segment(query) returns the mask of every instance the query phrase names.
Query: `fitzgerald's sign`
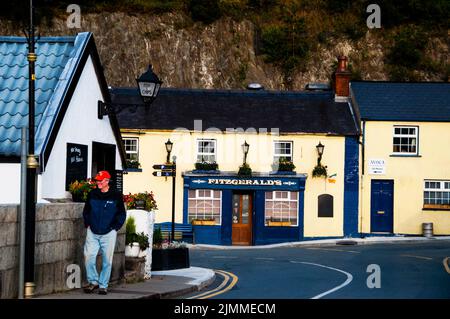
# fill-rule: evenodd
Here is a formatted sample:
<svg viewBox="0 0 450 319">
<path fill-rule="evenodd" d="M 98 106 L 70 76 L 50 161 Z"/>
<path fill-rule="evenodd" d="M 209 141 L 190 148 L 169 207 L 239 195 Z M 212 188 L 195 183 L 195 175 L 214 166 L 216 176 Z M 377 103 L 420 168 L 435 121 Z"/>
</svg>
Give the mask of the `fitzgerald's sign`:
<svg viewBox="0 0 450 319">
<path fill-rule="evenodd" d="M 240 178 L 232 176 L 207 176 L 184 176 L 184 186 L 188 188 L 195 189 L 230 189 L 275 190 L 283 190 L 298 191 L 304 189 L 305 185 L 305 177 L 294 177 L 290 178 L 286 177 L 248 177 Z"/>
<path fill-rule="evenodd" d="M 267 179 L 269 180 L 248 179 L 208 179 L 208 184 L 213 185 L 248 185 L 269 186 L 279 186 L 283 185 L 281 180 L 273 180 Z"/>
</svg>

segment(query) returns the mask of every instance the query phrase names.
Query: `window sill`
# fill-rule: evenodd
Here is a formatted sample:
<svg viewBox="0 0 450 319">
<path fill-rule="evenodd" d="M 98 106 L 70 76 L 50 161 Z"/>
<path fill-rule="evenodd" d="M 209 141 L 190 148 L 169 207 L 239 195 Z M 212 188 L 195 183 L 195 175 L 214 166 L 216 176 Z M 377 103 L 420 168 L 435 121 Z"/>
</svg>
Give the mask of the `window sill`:
<svg viewBox="0 0 450 319">
<path fill-rule="evenodd" d="M 134 168 L 128 168 L 127 167 L 126 172 L 140 172 L 144 171 L 142 169 Z"/>
<path fill-rule="evenodd" d="M 435 210 L 442 211 L 450 211 L 450 205 L 441 205 L 425 204 L 422 209 L 422 210 L 427 211 L 437 211 Z"/>
<path fill-rule="evenodd" d="M 267 227 L 295 227 L 295 225 L 292 225 L 291 222 L 279 222 L 269 221 L 268 224 L 264 225 Z"/>
<path fill-rule="evenodd" d="M 390 157 L 414 157 L 419 158 L 423 156 L 416 154 L 415 154 L 391 154 Z"/>
</svg>

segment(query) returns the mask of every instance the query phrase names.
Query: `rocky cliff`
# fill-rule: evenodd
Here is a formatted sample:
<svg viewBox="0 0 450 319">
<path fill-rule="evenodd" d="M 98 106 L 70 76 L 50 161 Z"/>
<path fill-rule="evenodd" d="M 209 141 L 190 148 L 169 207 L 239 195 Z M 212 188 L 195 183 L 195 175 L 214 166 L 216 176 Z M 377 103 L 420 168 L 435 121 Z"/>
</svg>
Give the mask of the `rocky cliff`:
<svg viewBox="0 0 450 319">
<path fill-rule="evenodd" d="M 365 35 L 357 41 L 341 38 L 333 38 L 326 44 L 318 44 L 310 54 L 303 71 L 295 71 L 291 77 L 286 77 L 278 67 L 264 62 L 264 57 L 257 52 L 256 26 L 248 20 L 236 21 L 230 18 L 223 18 L 209 25 L 194 22 L 183 14 L 171 13 L 160 15 L 129 14 L 121 12 L 100 14 L 82 14 L 81 28 L 69 29 L 66 23 L 67 16 L 61 15 L 53 20 L 52 26 L 42 26 L 37 28 L 42 36 L 63 35 L 72 35 L 78 32 L 89 31 L 93 32 L 104 68 L 108 84 L 112 86 L 136 86 L 135 78 L 144 71 L 150 62 L 153 66 L 155 71 L 163 81 L 165 87 L 192 88 L 211 88 L 240 89 L 252 82 L 259 82 L 267 89 L 282 90 L 291 89 L 298 90 L 303 88 L 307 82 L 329 82 L 338 55 L 347 55 L 351 64 L 361 78 L 367 80 L 388 80 L 385 64 L 386 41 L 382 35 L 383 29 L 368 30 Z M 432 57 L 436 63 L 449 64 L 449 46 L 448 39 L 434 38 L 429 41 L 425 55 Z M 0 21 L 0 33 L 7 35 L 24 35 L 10 21 Z M 443 81 L 443 73 L 421 72 L 420 79 L 426 81 Z"/>
</svg>

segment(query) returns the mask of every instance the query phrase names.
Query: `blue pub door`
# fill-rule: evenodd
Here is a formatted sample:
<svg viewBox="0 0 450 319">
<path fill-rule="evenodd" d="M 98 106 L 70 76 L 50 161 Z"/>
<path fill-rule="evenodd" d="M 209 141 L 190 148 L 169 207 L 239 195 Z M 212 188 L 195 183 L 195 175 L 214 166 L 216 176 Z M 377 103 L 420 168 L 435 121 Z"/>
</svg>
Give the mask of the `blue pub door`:
<svg viewBox="0 0 450 319">
<path fill-rule="evenodd" d="M 393 200 L 394 180 L 371 180 L 371 232 L 374 233 L 376 232 L 391 233 L 393 232 Z"/>
</svg>

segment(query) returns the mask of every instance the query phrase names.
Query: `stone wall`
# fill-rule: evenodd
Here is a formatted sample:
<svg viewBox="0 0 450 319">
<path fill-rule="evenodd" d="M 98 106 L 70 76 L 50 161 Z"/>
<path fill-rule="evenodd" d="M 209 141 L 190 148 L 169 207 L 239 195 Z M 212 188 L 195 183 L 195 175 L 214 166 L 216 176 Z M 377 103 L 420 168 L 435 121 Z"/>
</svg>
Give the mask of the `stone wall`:
<svg viewBox="0 0 450 319">
<path fill-rule="evenodd" d="M 69 290 L 66 283 L 68 277 L 67 266 L 73 264 L 80 265 L 82 276 L 82 285 L 86 283 L 84 266 L 83 249 L 86 232 L 82 217 L 83 203 L 53 203 L 51 204 L 38 204 L 36 210 L 36 235 L 35 258 L 35 273 L 36 295 L 47 294 Z M 16 298 L 18 294 L 19 264 L 19 228 L 18 219 L 20 211 L 18 206 L 6 205 L 0 205 L 0 298 Z M 112 283 L 124 279 L 125 259 L 124 255 L 125 245 L 125 226 L 118 233 L 111 277 Z M 100 257 L 97 264 L 100 265 Z"/>
</svg>

